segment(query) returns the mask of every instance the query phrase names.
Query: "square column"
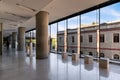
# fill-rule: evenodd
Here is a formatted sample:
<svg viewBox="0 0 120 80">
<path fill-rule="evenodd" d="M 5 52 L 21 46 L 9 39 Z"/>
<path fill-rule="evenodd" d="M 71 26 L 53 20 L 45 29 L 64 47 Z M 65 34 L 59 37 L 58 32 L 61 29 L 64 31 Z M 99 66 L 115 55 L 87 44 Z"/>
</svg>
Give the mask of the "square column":
<svg viewBox="0 0 120 80">
<path fill-rule="evenodd" d="M 45 11 L 40 11 L 40 12 L 36 14 L 36 58 L 39 59 L 43 59 L 48 57 L 49 53 L 49 45 L 48 40 L 49 42 L 48 35 L 48 17 L 49 13 Z"/>
</svg>

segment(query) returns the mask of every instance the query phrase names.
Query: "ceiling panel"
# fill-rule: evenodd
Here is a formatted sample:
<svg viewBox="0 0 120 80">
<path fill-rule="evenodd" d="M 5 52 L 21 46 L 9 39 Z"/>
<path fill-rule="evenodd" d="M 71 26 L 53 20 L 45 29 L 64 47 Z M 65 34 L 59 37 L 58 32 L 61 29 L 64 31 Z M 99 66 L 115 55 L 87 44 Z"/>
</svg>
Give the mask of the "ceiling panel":
<svg viewBox="0 0 120 80">
<path fill-rule="evenodd" d="M 78 12 L 89 8 L 94 6 L 105 2 L 109 0 L 53 0 L 52 2 L 42 9 L 43 10 L 49 12 L 49 22 L 51 22 L 59 19 L 72 14 Z M 35 20 L 34 22 L 35 18 L 35 15 L 34 17 L 30 19 L 30 20 L 25 23 L 22 24 L 22 26 L 26 26 L 28 31 L 30 28 L 35 28 Z"/>
<path fill-rule="evenodd" d="M 107 1 L 109 0 L 55 0 L 53 1 L 48 5 L 44 8 L 42 9 L 49 12 L 50 14 L 50 22 L 54 21 L 58 19 L 72 14 L 78 12 L 89 8 L 102 3 Z"/>
<path fill-rule="evenodd" d="M 0 23 L 1 21 L 4 25 L 3 26 L 4 33 L 11 33 L 13 31 L 17 30 L 19 26 L 31 18 L 39 11 L 51 2 L 53 0 L 0 0 Z M 35 11 L 30 10 L 32 9 L 35 9 Z"/>
<path fill-rule="evenodd" d="M 26 27 L 26 30 L 28 30 L 32 28 L 35 28 L 35 14 L 42 10 L 49 12 L 50 16 L 49 14 L 49 22 L 51 22 L 57 20 L 61 18 L 72 14 L 83 10 L 94 6 L 98 4 L 100 4 L 109 0 L 4 0 L 0 1 L 0 22 L 3 22 L 4 25 L 3 28 L 5 31 L 6 34 L 6 31 L 10 30 L 9 32 L 16 30 L 20 26 Z M 34 9 L 36 11 L 30 11 L 30 9 Z M 24 8 L 28 8 L 26 9 Z M 28 9 L 29 8 L 29 11 Z"/>
</svg>

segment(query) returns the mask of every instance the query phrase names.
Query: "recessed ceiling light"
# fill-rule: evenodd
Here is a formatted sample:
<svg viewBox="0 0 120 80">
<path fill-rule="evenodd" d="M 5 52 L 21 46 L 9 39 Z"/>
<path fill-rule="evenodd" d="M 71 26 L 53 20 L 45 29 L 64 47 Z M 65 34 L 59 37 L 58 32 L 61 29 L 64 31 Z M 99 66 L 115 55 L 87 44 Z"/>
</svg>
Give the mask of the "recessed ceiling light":
<svg viewBox="0 0 120 80">
<path fill-rule="evenodd" d="M 21 8 L 25 9 L 29 11 L 36 12 L 36 10 L 31 8 L 24 5 L 22 5 L 18 3 L 15 4 Z"/>
</svg>

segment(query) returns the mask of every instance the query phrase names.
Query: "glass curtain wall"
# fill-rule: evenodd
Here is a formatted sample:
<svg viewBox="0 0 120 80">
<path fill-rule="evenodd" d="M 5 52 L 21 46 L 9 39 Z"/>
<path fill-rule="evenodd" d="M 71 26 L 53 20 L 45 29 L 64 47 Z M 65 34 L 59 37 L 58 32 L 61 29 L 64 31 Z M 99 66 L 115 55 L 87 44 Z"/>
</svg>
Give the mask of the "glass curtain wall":
<svg viewBox="0 0 120 80">
<path fill-rule="evenodd" d="M 110 59 L 119 61 L 120 59 L 120 12 L 119 5 L 120 7 L 120 2 L 118 3 L 116 3 L 112 5 L 105 7 L 101 8 L 100 11 L 100 48 L 101 46 L 100 51 L 100 57 L 110 58 Z"/>
<path fill-rule="evenodd" d="M 80 57 L 84 57 L 85 55 L 89 55 L 95 57 L 93 58 L 102 57 L 108 58 L 112 60 L 116 60 L 119 61 L 120 59 L 120 30 L 120 12 L 119 8 L 120 2 L 118 3 L 112 4 L 112 5 L 101 8 L 98 10 L 91 11 L 78 16 L 73 17 L 53 24 L 49 25 L 49 36 L 50 50 L 55 52 L 55 51 L 59 50 L 57 51 L 61 53 L 63 52 L 67 52 L 71 54 L 72 53 L 79 53 L 83 56 Z M 32 36 L 32 42 L 34 47 L 36 43 L 35 36 L 36 32 L 34 29 L 33 31 L 27 32 L 26 35 L 26 45 L 28 45 L 30 41 L 30 39 Z M 80 25 L 81 25 L 80 32 L 81 33 L 78 33 L 78 29 Z M 80 50 L 79 51 L 78 46 L 80 46 Z M 78 44 L 80 43 L 81 45 Z M 100 17 L 98 16 L 100 15 Z M 30 36 L 31 33 L 31 37 Z M 99 13 L 100 11 L 100 14 Z M 81 21 L 81 24 L 80 23 Z"/>
</svg>

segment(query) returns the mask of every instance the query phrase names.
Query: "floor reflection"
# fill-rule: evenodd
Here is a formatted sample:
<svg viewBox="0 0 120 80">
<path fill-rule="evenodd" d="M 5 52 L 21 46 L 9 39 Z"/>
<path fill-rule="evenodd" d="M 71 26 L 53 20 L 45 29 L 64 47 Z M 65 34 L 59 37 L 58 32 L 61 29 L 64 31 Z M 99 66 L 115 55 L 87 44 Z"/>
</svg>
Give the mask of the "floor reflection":
<svg viewBox="0 0 120 80">
<path fill-rule="evenodd" d="M 67 63 L 69 61 L 66 59 L 62 59 L 63 64 L 64 63 Z"/>
<path fill-rule="evenodd" d="M 80 62 L 78 61 L 71 61 L 72 63 L 72 65 L 77 66 L 78 66 Z"/>
<path fill-rule="evenodd" d="M 25 60 L 27 64 L 35 70 L 36 70 L 36 61 L 35 57 L 26 57 L 26 60 Z"/>
<path fill-rule="evenodd" d="M 84 68 L 89 71 L 93 70 L 94 65 L 92 64 L 84 64 Z"/>
<path fill-rule="evenodd" d="M 99 69 L 99 72 L 100 76 L 105 77 L 109 77 L 109 69 Z"/>
<path fill-rule="evenodd" d="M 31 57 L 26 56 L 26 53 L 22 52 L 9 51 L 11 52 L 7 53 L 9 52 L 5 52 L 3 56 L 0 56 L 0 80 L 119 80 L 120 76 L 120 65 L 110 64 L 110 69 L 106 70 L 107 69 L 99 69 L 99 65 L 98 61 L 94 61 L 94 63 L 92 64 L 84 64 L 84 58 L 83 58 L 76 62 L 71 60 L 73 59 L 71 57 L 70 55 L 67 60 L 62 59 L 61 55 L 59 54 L 57 54 L 51 53 L 49 58 L 47 59 L 40 60 L 36 60 L 36 58 L 35 56 Z"/>
</svg>

